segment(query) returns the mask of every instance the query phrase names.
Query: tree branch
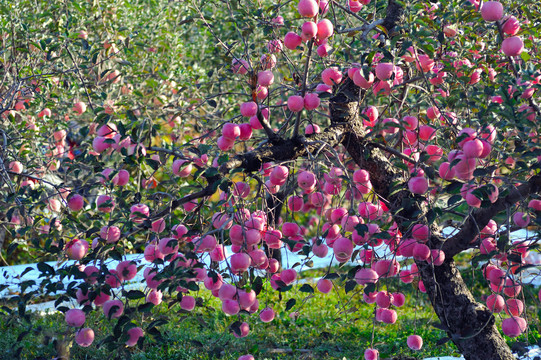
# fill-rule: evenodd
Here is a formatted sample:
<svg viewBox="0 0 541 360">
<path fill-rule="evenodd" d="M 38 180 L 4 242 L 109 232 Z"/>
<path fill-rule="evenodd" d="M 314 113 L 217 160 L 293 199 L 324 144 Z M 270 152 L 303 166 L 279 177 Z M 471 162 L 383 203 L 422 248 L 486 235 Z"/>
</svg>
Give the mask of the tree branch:
<svg viewBox="0 0 541 360">
<path fill-rule="evenodd" d="M 530 178 L 528 182 L 517 187 L 512 188 L 507 196 L 500 198 L 488 208 L 482 208 L 474 211 L 466 220 L 458 233 L 444 243 L 442 249 L 445 253 L 446 258 L 450 258 L 468 248 L 472 240 L 479 234 L 479 230 L 485 227 L 492 218 L 498 213 L 513 205 L 522 199 L 533 193 L 539 193 L 541 190 L 541 175 L 535 175 Z"/>
</svg>

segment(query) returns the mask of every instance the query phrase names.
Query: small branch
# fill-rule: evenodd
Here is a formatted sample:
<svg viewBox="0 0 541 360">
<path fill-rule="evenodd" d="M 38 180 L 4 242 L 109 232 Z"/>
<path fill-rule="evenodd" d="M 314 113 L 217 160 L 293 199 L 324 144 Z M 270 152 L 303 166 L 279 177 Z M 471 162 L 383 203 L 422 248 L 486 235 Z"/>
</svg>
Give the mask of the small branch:
<svg viewBox="0 0 541 360">
<path fill-rule="evenodd" d="M 379 143 L 371 142 L 367 144 L 369 145 L 378 148 L 384 151 L 396 156 L 397 157 L 414 165 L 418 162 L 417 161 L 413 159 L 399 151 L 393 148 L 388 147 L 383 144 Z"/>
<path fill-rule="evenodd" d="M 334 6 L 336 6 L 341 9 L 348 13 L 348 14 L 353 16 L 364 23 L 366 25 L 368 25 L 368 23 L 366 20 L 355 13 L 354 13 L 347 8 L 340 4 L 335 0 L 332 1 L 332 2 Z"/>
<path fill-rule="evenodd" d="M 367 37 L 370 31 L 374 30 L 377 26 L 382 25 L 384 21 L 383 19 L 379 19 L 369 24 L 363 25 L 359 27 L 350 28 L 336 31 L 338 34 L 349 33 L 353 32 L 362 31 L 361 40 L 365 40 Z"/>
<path fill-rule="evenodd" d="M 65 48 L 73 63 L 75 67 L 76 73 L 78 77 L 81 82 L 88 100 L 90 108 L 92 109 L 93 113 L 95 113 L 95 111 L 88 89 L 82 76 L 78 66 L 73 55 L 66 44 Z"/>
<path fill-rule="evenodd" d="M 305 65 L 303 76 L 303 80 L 301 96 L 305 97 L 304 96 L 306 92 L 307 85 L 307 81 L 308 73 L 312 55 L 312 52 L 314 40 L 313 39 L 309 41 L 308 48 L 308 53 Z M 298 136 L 299 130 L 300 125 L 301 115 L 302 112 L 298 112 L 294 127 L 293 135 L 292 137 L 294 138 Z"/>
</svg>

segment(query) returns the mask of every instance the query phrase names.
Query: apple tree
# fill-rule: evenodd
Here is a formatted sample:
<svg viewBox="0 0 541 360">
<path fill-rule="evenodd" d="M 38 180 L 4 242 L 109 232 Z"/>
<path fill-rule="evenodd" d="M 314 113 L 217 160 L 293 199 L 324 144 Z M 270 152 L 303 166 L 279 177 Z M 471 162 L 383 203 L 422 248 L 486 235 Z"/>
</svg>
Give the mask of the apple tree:
<svg viewBox="0 0 541 360">
<path fill-rule="evenodd" d="M 536 251 L 539 234 L 541 199 L 538 90 L 541 79 L 539 28 L 541 9 L 535 1 L 499 1 L 299 0 L 284 2 L 231 0 L 217 10 L 214 3 L 194 1 L 148 8 L 138 3 L 102 6 L 89 3 L 68 6 L 42 5 L 51 15 L 31 18 L 47 29 L 29 39 L 28 25 L 3 18 L 3 76 L 1 109 L 3 216 L 11 228 L 5 233 L 7 257 L 23 245 L 49 258 L 72 259 L 57 271 L 42 264 L 42 290 L 48 293 L 62 292 L 60 300 L 76 299 L 82 309 L 61 307 L 80 347 L 92 345 L 96 330 L 85 326 L 85 315 L 99 308 L 116 324 L 116 334 L 101 341 L 112 346 L 131 346 L 159 333 L 153 325 L 144 329 L 136 316 L 165 301 L 191 312 L 199 303 L 193 295 L 203 286 L 222 301 L 222 311 L 236 318 L 231 327 L 239 338 L 250 333 L 250 313 L 269 323 L 276 316 L 272 306 L 261 309 L 257 297 L 266 286 L 286 295 L 298 277 L 296 268 L 282 268 L 281 251 L 297 253 L 308 266 L 313 258 L 331 256 L 340 263 L 355 262 L 354 269 L 345 274 L 329 273 L 317 282 L 317 290 L 326 294 L 342 283 L 348 293 L 357 287 L 367 303 L 375 303 L 374 319 L 384 327 L 399 321 L 404 295 L 386 286 L 393 277 L 427 295 L 445 333 L 467 359 L 513 359 L 503 336 L 520 337 L 535 321 L 525 316 L 527 301 L 525 272 L 538 265 L 528 253 Z M 470 271 L 483 273 L 486 301 L 472 296 L 454 259 L 464 252 L 471 253 Z M 125 288 L 138 272 L 144 273 L 143 291 Z M 49 280 L 54 276 L 77 280 L 64 290 Z M 406 345 L 415 350 L 422 349 L 422 337 L 411 333 Z M 155 16 L 159 14 L 182 13 L 171 24 Z M 377 359 L 378 350 L 369 345 L 364 358 Z M 127 253 L 141 253 L 145 260 L 126 260 Z M 83 19 L 85 10 L 94 18 Z"/>
</svg>

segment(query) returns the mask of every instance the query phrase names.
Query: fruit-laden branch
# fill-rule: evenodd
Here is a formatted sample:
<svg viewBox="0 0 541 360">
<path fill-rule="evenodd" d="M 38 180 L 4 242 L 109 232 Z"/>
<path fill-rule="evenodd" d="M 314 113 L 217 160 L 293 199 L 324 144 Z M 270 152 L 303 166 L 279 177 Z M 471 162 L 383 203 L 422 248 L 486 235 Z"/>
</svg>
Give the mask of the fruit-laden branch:
<svg viewBox="0 0 541 360">
<path fill-rule="evenodd" d="M 305 136 L 300 136 L 286 140 L 282 140 L 274 144 L 266 143 L 256 149 L 243 154 L 237 155 L 230 160 L 220 166 L 220 173 L 225 174 L 229 173 L 232 169 L 241 168 L 248 172 L 259 171 L 263 163 L 270 162 L 280 162 L 292 160 L 305 156 L 309 153 L 314 155 L 320 152 L 327 146 L 332 148 L 340 143 L 347 128 L 344 124 L 333 124 L 326 129 L 322 133 Z"/>
<path fill-rule="evenodd" d="M 500 197 L 495 203 L 488 207 L 475 210 L 468 217 L 458 233 L 446 241 L 443 245 L 442 249 L 445 253 L 445 257 L 451 257 L 471 247 L 471 243 L 494 216 L 500 212 L 515 205 L 519 201 L 534 193 L 539 193 L 541 190 L 541 175 L 535 175 L 530 178 L 528 182 L 516 187 L 511 188 L 508 195 L 504 197 Z"/>
<path fill-rule="evenodd" d="M 275 144 L 266 143 L 255 149 L 246 153 L 237 155 L 220 166 L 218 173 L 205 172 L 201 175 L 206 178 L 207 184 L 203 189 L 199 191 L 174 200 L 166 207 L 160 210 L 155 214 L 151 216 L 151 219 L 156 219 L 167 215 L 180 206 L 188 202 L 213 195 L 217 190 L 223 179 L 223 176 L 228 174 L 232 170 L 240 168 L 247 172 L 254 172 L 259 171 L 264 163 L 269 162 L 280 162 L 293 160 L 305 156 L 309 153 L 315 156 L 327 147 L 333 148 L 341 142 L 347 127 L 343 124 L 338 124 L 329 126 L 323 133 L 317 134 L 313 134 L 306 137 L 302 136 L 286 140 L 282 140 Z M 176 152 L 160 148 L 152 148 L 149 150 L 161 151 L 176 155 Z"/>
</svg>

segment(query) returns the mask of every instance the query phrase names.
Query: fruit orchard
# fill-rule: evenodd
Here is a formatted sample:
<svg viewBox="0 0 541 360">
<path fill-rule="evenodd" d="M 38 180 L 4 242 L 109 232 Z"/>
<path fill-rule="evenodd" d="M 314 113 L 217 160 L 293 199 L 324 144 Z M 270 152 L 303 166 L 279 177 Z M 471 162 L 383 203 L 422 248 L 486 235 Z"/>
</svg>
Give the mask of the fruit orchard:
<svg viewBox="0 0 541 360">
<path fill-rule="evenodd" d="M 528 283 L 540 264 L 535 262 L 541 225 L 541 165 L 539 88 L 541 84 L 541 6 L 535 1 L 468 1 L 330 0 L 183 2 L 96 1 L 55 3 L 22 1 L 1 5 L 0 168 L 0 235 L 3 264 L 38 261 L 39 281 L 20 283 L 15 306 L 2 308 L 7 315 L 26 319 L 26 306 L 39 295 L 55 296 L 74 347 L 105 346 L 124 350 L 158 340 L 161 320 L 153 320 L 152 311 L 163 302 L 189 313 L 205 305 L 197 292 L 205 288 L 218 298 L 236 337 L 246 337 L 252 328 L 274 320 L 277 306 L 294 313 L 303 293 L 329 293 L 344 286 L 346 294 L 362 293 L 364 303 L 374 304 L 372 343 L 358 345 L 366 360 L 378 359 L 377 330 L 400 321 L 405 295 L 391 283 L 412 288 L 430 301 L 446 338 L 468 359 L 514 359 L 506 339 L 524 338 L 540 321 L 528 307 L 538 305 L 541 294 Z M 314 258 L 331 258 L 348 267 L 327 272 L 314 286 L 297 283 L 298 271 L 311 266 Z M 461 270 L 483 274 L 484 298 L 474 297 L 461 277 Z M 87 315 L 100 311 L 114 326 L 113 333 L 102 333 L 85 322 Z M 403 346 L 415 351 L 423 348 L 423 337 L 411 332 Z M 295 253 L 303 260 L 289 268 L 281 254 Z M 470 266 L 459 269 L 454 258 L 466 252 Z M 136 291 L 126 287 L 141 272 L 144 279 Z M 280 303 L 268 303 L 266 292 L 279 292 Z M 140 254 L 139 260 L 128 260 L 127 254 Z M 44 261 L 59 261 L 56 269 Z M 238 359 L 255 359 L 248 353 Z"/>
</svg>

